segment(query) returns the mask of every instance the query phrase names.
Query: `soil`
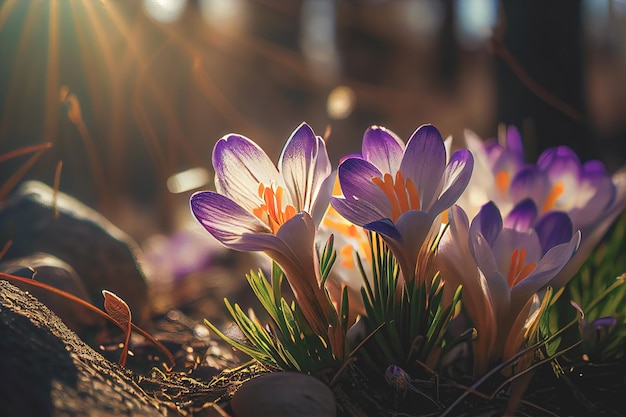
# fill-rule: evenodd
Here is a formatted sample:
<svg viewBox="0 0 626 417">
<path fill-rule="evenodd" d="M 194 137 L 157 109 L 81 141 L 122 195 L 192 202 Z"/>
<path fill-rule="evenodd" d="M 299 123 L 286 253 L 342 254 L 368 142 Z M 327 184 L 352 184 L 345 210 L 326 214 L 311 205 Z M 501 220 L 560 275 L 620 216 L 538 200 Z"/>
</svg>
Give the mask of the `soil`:
<svg viewBox="0 0 626 417">
<path fill-rule="evenodd" d="M 0 281 L 0 410 L 2 416 L 194 416 L 198 417 L 233 416 L 228 402 L 243 382 L 269 371 L 239 355 L 222 342 L 212 339 L 201 324 L 176 309 L 155 318 L 152 334 L 165 344 L 175 356 L 175 366 L 171 368 L 164 364 L 162 353 L 144 340 L 135 338 L 131 344 L 132 352 L 125 369 L 115 364 L 120 352 L 116 344 L 109 344 L 92 349 L 42 304 L 29 294 L 4 281 Z M 585 364 L 574 366 L 558 380 L 548 365 L 539 368 L 518 411 L 518 415 L 543 416 L 624 416 L 625 407 L 615 402 L 624 392 L 624 363 L 601 367 Z M 354 367 L 348 367 L 333 388 L 337 404 L 337 416 L 368 416 L 395 417 L 440 416 L 447 410 L 435 406 L 424 394 L 448 406 L 468 390 L 467 386 L 442 379 L 436 380 L 413 381 L 414 390 L 399 391 L 373 378 L 367 378 Z M 446 415 L 452 416 L 499 416 L 507 406 L 508 386 L 488 399 L 469 394 Z M 478 388 L 485 393 L 491 393 L 503 380 L 497 378 Z"/>
</svg>

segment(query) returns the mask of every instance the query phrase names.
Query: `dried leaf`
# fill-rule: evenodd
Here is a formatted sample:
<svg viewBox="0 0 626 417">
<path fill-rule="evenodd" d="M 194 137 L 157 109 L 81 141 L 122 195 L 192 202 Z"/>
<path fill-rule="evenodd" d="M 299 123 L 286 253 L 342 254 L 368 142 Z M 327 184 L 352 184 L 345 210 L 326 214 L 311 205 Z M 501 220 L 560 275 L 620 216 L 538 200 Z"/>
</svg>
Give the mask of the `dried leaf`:
<svg viewBox="0 0 626 417">
<path fill-rule="evenodd" d="M 132 318 L 131 311 L 126 302 L 125 302 L 115 294 L 107 290 L 101 290 L 104 297 L 104 307 L 107 313 L 115 320 L 125 333 L 125 340 L 119 360 L 119 365 L 125 368 L 126 360 L 127 360 L 130 337 L 132 328 L 131 325 Z"/>
</svg>

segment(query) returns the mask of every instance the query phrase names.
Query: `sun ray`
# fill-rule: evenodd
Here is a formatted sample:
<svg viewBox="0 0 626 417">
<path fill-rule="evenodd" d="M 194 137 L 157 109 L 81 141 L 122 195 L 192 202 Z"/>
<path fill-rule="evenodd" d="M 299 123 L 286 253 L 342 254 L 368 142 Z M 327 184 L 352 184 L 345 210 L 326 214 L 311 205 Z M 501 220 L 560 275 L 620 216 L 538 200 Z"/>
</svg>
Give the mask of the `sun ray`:
<svg viewBox="0 0 626 417">
<path fill-rule="evenodd" d="M 248 121 L 226 97 L 211 78 L 204 67 L 200 56 L 196 56 L 193 61 L 193 77 L 196 84 L 205 97 L 214 105 L 214 107 L 227 122 L 234 126 L 250 127 Z"/>
<path fill-rule="evenodd" d="M 13 7 L 17 4 L 17 0 L 7 0 L 6 2 L 1 5 L 0 6 L 0 31 L 2 30 L 6 21 L 11 13 Z"/>
<path fill-rule="evenodd" d="M 194 164 L 202 164 L 201 160 L 187 139 L 182 127 L 170 102 L 164 95 L 162 90 L 155 80 L 151 71 L 151 65 L 167 46 L 171 46 L 173 40 L 177 46 L 181 46 L 190 57 L 197 56 L 198 51 L 189 45 L 188 40 L 173 31 L 168 29 L 164 30 L 167 37 L 166 41 L 148 58 L 137 39 L 141 39 L 137 33 L 131 32 L 135 27 L 127 25 L 116 10 L 112 9 L 109 13 L 109 17 L 116 29 L 124 39 L 128 40 L 126 57 L 136 60 L 140 63 L 140 67 L 132 96 L 136 115 L 142 120 L 138 123 L 144 126 L 140 129 L 145 135 L 146 145 L 151 147 L 151 155 L 156 156 L 157 164 L 163 168 L 174 167 L 178 164 L 178 148 L 185 152 L 185 156 Z M 156 150 L 155 147 L 160 147 L 156 132 L 147 126 L 150 120 L 144 108 L 137 108 L 137 101 L 143 88 L 156 99 L 156 104 L 164 116 L 168 127 L 168 150 L 166 154 L 161 150 Z M 122 62 L 129 63 L 127 59 Z"/>
<path fill-rule="evenodd" d="M 106 113 L 109 117 L 105 125 L 108 129 L 105 134 L 107 138 L 109 155 L 109 176 L 114 187 L 120 186 L 126 173 L 122 159 L 118 156 L 123 154 L 124 147 L 123 110 L 124 106 L 123 99 L 123 91 L 122 74 L 119 68 L 118 61 L 114 55 L 108 37 L 108 32 L 105 28 L 104 16 L 108 16 L 111 21 L 111 14 L 116 10 L 111 4 L 106 13 L 100 14 L 96 8 L 102 8 L 101 4 L 87 1 L 83 3 L 88 18 L 89 26 L 100 50 L 105 67 L 106 78 L 109 86 L 110 102 L 110 111 Z M 117 30 L 124 36 L 124 33 L 119 29 L 127 29 L 123 27 L 118 27 L 114 21 Z"/>
<path fill-rule="evenodd" d="M 59 125 L 59 120 L 58 116 L 60 108 L 59 103 L 58 96 L 60 88 L 59 69 L 59 54 L 60 50 L 59 37 L 59 4 L 58 0 L 49 0 L 49 7 L 48 30 L 48 41 L 46 81 L 45 99 L 44 122 L 44 137 L 53 137 L 57 136 Z"/>
<path fill-rule="evenodd" d="M 91 58 L 91 53 L 92 49 L 89 44 L 89 40 L 91 32 L 84 30 L 80 18 L 76 4 L 79 0 L 71 0 L 71 8 L 72 18 L 76 34 L 76 38 L 83 68 L 83 73 L 85 77 L 90 100 L 89 104 L 91 107 L 93 114 L 103 114 L 102 104 L 103 100 L 102 94 L 103 90 L 101 87 L 102 79 L 99 75 L 97 65 L 95 60 Z"/>
<path fill-rule="evenodd" d="M 8 85 L 8 91 L 5 98 L 5 101 L 0 118 L 0 138 L 6 138 L 11 120 L 15 119 L 15 112 L 19 106 L 15 106 L 16 99 L 19 94 L 23 94 L 22 88 L 23 84 L 18 81 L 21 75 L 21 69 L 25 67 L 24 62 L 31 57 L 28 53 L 32 38 L 35 32 L 34 29 L 37 18 L 37 9 L 42 3 L 35 2 L 27 6 L 26 14 L 22 30 L 19 36 L 19 40 L 16 50 L 16 55 L 14 60 Z"/>
</svg>

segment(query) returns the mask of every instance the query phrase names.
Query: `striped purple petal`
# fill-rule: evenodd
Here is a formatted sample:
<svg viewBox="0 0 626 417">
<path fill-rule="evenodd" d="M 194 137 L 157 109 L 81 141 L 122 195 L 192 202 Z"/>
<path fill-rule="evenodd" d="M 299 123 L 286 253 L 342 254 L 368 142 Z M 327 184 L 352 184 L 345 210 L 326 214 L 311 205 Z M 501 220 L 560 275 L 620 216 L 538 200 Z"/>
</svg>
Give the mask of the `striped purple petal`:
<svg viewBox="0 0 626 417">
<path fill-rule="evenodd" d="M 237 201 L 250 211 L 258 205 L 258 183 L 269 184 L 273 182 L 279 183 L 280 174 L 272 161 L 260 147 L 249 139 L 241 135 L 231 134 L 219 139 L 214 148 L 212 158 L 215 171 L 215 183 L 217 192 Z"/>
<path fill-rule="evenodd" d="M 245 251 L 251 251 L 264 250 L 261 248 L 257 248 L 246 243 L 241 237 L 247 234 L 272 234 L 271 229 L 261 221 L 238 204 L 223 195 L 213 192 L 200 192 L 193 194 L 190 200 L 191 210 L 196 218 L 216 239 L 229 248 Z"/>
<path fill-rule="evenodd" d="M 379 218 L 371 220 L 374 221 L 382 218 L 392 218 L 392 210 L 390 200 L 381 189 L 371 180 L 374 178 L 379 178 L 384 175 L 373 165 L 366 160 L 355 158 L 351 158 L 344 161 L 338 168 L 338 174 L 342 192 L 348 204 L 368 204 L 373 207 L 383 215 Z M 352 219 L 345 217 L 350 221 L 354 222 Z"/>
<path fill-rule="evenodd" d="M 399 168 L 404 152 L 404 143 L 391 131 L 383 127 L 373 126 L 366 130 L 363 137 L 362 148 L 362 154 L 364 158 L 378 168 L 382 172 L 394 174 Z"/>
<path fill-rule="evenodd" d="M 448 164 L 445 169 L 443 179 L 443 191 L 439 197 L 427 211 L 433 214 L 437 214 L 442 212 L 450 207 L 455 203 L 466 188 L 470 180 L 473 171 L 474 161 L 473 157 L 470 151 L 466 150 L 459 150 L 452 155 Z"/>
<path fill-rule="evenodd" d="M 388 218 L 386 213 L 381 211 L 378 206 L 374 205 L 367 201 L 362 201 L 354 197 L 331 197 L 330 204 L 344 218 L 354 224 L 362 227 L 367 224 Z"/>
<path fill-rule="evenodd" d="M 405 178 L 411 179 L 419 191 L 423 208 L 429 208 L 439 195 L 441 190 L 443 173 L 446 166 L 446 156 L 444 143 L 440 133 L 433 125 L 423 125 L 415 131 L 407 143 L 400 168 Z"/>
<path fill-rule="evenodd" d="M 322 182 L 327 178 L 331 171 L 330 162 L 328 158 L 323 140 L 316 137 L 313 131 L 306 123 L 302 123 L 292 134 L 284 147 L 278 163 L 283 178 L 293 200 L 297 212 L 305 211 L 310 212 L 312 204 Z"/>
</svg>

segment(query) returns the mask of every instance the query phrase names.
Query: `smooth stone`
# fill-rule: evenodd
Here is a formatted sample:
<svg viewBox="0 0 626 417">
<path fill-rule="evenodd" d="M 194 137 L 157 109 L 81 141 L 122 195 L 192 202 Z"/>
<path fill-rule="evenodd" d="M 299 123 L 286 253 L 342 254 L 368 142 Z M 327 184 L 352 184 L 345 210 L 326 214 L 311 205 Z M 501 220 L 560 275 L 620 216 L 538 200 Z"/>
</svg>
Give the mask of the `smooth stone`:
<svg viewBox="0 0 626 417">
<path fill-rule="evenodd" d="M 236 417 L 335 417 L 337 413 L 335 399 L 333 393 L 328 386 L 316 378 L 302 373 L 292 372 L 274 372 L 257 377 L 246 382 L 237 390 L 230 402 L 231 407 Z"/>
<path fill-rule="evenodd" d="M 52 188 L 40 182 L 34 181 L 26 181 L 0 206 L 0 245 L 11 240 L 11 245 L 3 260 L 29 257 L 38 252 L 50 254 L 70 265 L 76 272 L 91 298 L 101 308 L 103 304 L 102 290 L 106 289 L 120 296 L 131 308 L 134 321 L 139 324 L 147 322 L 149 313 L 147 295 L 147 285 L 141 263 L 142 254 L 138 245 L 126 234 L 97 212 L 67 194 L 59 192 L 55 198 Z"/>
<path fill-rule="evenodd" d="M 51 255 L 42 253 L 37 253 L 27 257 L 10 260 L 0 263 L 0 271 L 21 277 L 30 278 L 34 281 L 41 282 L 62 290 L 86 301 L 93 303 L 84 285 L 72 267 L 65 262 Z M 100 317 L 74 302 L 68 301 L 65 297 L 35 286 L 13 281 L 11 283 L 34 296 L 59 316 L 70 329 L 78 333 L 84 329 L 95 325 L 100 321 Z"/>
</svg>

